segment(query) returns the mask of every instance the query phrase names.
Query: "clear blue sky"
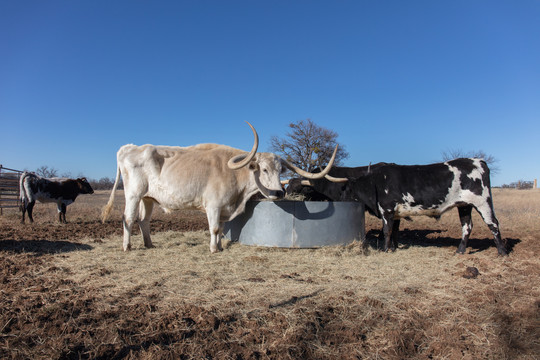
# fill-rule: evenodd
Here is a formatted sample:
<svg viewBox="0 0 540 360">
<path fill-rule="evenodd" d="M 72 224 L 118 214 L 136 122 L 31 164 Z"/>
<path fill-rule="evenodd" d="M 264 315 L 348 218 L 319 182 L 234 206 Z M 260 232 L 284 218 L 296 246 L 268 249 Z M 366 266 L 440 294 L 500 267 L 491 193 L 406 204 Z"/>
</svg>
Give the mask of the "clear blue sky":
<svg viewBox="0 0 540 360">
<path fill-rule="evenodd" d="M 345 165 L 356 166 L 383 161 L 405 164 L 424 164 L 440 161 L 442 150 L 481 150 L 499 159 L 500 173 L 491 176 L 494 185 L 540 177 L 540 0 L 386 1 L 22 1 L 0 0 L 0 163 L 6 167 L 34 170 L 43 164 L 73 176 L 84 175 L 91 178 L 115 177 L 117 149 L 127 143 L 187 146 L 208 141 L 250 150 L 253 139 L 245 120 L 253 124 L 261 137 L 260 151 L 268 150 L 271 135 L 284 136 L 290 123 L 307 118 L 340 134 L 338 139 L 351 154 Z"/>
</svg>

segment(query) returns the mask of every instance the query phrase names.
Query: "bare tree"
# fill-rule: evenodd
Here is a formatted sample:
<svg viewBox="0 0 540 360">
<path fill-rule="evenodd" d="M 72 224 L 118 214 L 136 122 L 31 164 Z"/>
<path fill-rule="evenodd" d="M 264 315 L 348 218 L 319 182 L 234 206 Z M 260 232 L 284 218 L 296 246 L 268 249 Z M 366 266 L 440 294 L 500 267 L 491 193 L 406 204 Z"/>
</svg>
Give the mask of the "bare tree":
<svg viewBox="0 0 540 360">
<path fill-rule="evenodd" d="M 473 151 L 466 152 L 460 149 L 450 149 L 442 152 L 442 157 L 443 161 L 453 160 L 459 158 L 481 158 L 486 162 L 490 169 L 491 173 L 499 173 L 500 169 L 497 164 L 499 160 L 492 155 L 486 154 L 483 150 Z"/>
<path fill-rule="evenodd" d="M 49 167 L 44 165 L 40 167 L 34 172 L 38 175 L 42 177 L 48 178 L 57 177 L 58 175 L 58 170 L 57 170 L 54 168 L 49 168 Z"/>
<path fill-rule="evenodd" d="M 311 119 L 305 119 L 289 124 L 291 131 L 283 138 L 273 136 L 270 140 L 270 149 L 295 165 L 307 171 L 311 172 L 314 168 L 323 166 L 327 164 L 331 157 L 335 146 L 339 145 L 334 165 L 340 165 L 343 159 L 349 158 L 349 154 L 343 145 L 337 142 L 338 133 L 317 125 Z"/>
</svg>

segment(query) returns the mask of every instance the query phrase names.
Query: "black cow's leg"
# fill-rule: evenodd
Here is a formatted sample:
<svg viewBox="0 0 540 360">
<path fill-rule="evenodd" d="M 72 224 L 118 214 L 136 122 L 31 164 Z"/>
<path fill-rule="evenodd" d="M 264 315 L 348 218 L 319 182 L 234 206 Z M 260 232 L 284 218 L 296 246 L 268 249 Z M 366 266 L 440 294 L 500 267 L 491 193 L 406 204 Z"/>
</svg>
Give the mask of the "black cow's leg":
<svg viewBox="0 0 540 360">
<path fill-rule="evenodd" d="M 66 206 L 63 202 L 60 206 L 59 219 L 60 222 L 63 223 L 67 223 L 66 218 Z"/>
<path fill-rule="evenodd" d="M 384 213 L 383 216 L 383 232 L 385 241 L 383 250 L 386 252 L 391 251 L 395 251 L 395 246 L 394 248 L 392 241 L 391 243 L 392 232 L 394 221 L 394 214 L 392 213 Z"/>
<path fill-rule="evenodd" d="M 31 201 L 33 202 L 29 202 L 27 206 L 27 211 L 28 217 L 30 221 L 30 223 L 32 223 L 34 222 L 32 212 L 33 212 L 33 208 L 35 204 L 35 201 Z"/>
<path fill-rule="evenodd" d="M 504 256 L 508 255 L 506 246 L 506 242 L 502 239 L 499 228 L 499 224 L 494 212 L 492 203 L 490 200 L 488 203 L 489 207 L 487 208 L 485 207 L 481 209 L 480 208 L 476 208 L 489 228 L 492 233 L 494 237 L 495 243 L 498 250 L 499 255 L 503 255 Z"/>
<path fill-rule="evenodd" d="M 400 219 L 394 219 L 394 221 L 392 229 L 391 238 L 393 245 L 394 249 L 397 249 L 398 247 L 398 240 L 400 223 Z"/>
<path fill-rule="evenodd" d="M 471 212 L 472 214 L 472 206 L 468 205 L 462 207 L 458 207 L 459 216 L 462 227 L 462 239 L 456 252 L 456 253 L 460 254 L 464 254 L 466 250 L 468 240 L 470 235 L 472 231 L 473 226 Z"/>
<path fill-rule="evenodd" d="M 21 204 L 20 209 L 22 213 L 21 223 L 22 225 L 25 221 L 25 214 L 27 210 L 27 207 L 25 201 L 22 201 Z"/>
<path fill-rule="evenodd" d="M 495 220 L 494 224 L 488 224 L 488 226 L 490 230 L 494 236 L 495 243 L 498 250 L 499 255 L 505 256 L 508 255 L 506 242 L 502 239 L 499 228 L 498 220 L 495 218 L 493 219 Z"/>
</svg>

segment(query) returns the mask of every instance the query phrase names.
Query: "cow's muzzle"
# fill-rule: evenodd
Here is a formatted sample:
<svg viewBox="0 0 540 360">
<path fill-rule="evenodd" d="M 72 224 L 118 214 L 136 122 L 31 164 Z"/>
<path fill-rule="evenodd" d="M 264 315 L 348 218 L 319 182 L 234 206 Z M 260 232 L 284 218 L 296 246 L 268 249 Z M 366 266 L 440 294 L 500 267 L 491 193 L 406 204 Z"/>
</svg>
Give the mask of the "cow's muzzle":
<svg viewBox="0 0 540 360">
<path fill-rule="evenodd" d="M 269 190 L 268 197 L 268 198 L 272 200 L 279 199 L 283 198 L 284 196 L 284 191 L 280 190 Z"/>
</svg>

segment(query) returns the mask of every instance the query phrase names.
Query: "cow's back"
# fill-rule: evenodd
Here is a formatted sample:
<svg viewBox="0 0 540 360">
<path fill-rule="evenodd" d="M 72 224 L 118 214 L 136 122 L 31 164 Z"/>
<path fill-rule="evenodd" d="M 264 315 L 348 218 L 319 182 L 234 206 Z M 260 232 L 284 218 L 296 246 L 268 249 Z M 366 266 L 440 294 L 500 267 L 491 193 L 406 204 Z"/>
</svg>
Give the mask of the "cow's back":
<svg viewBox="0 0 540 360">
<path fill-rule="evenodd" d="M 188 147 L 144 145 L 140 146 L 132 145 L 125 145 L 118 152 L 117 156 L 124 182 L 125 191 L 139 196 L 154 198 L 164 209 L 193 208 L 199 208 L 209 199 L 220 198 L 224 202 L 229 202 L 231 197 L 236 196 L 238 191 L 236 184 L 240 177 L 249 175 L 247 169 L 231 170 L 227 165 L 228 160 L 232 157 L 246 152 L 228 146 L 215 144 L 202 144 Z"/>
<path fill-rule="evenodd" d="M 490 195 L 489 170 L 485 162 L 480 159 L 468 159 L 464 158 L 428 165 L 386 165 L 374 170 L 371 175 L 373 179 L 380 202 L 389 208 L 399 204 L 405 204 L 404 209 L 422 209 L 419 213 L 436 216 L 461 203 L 472 204 L 476 206 L 484 203 Z"/>
</svg>

